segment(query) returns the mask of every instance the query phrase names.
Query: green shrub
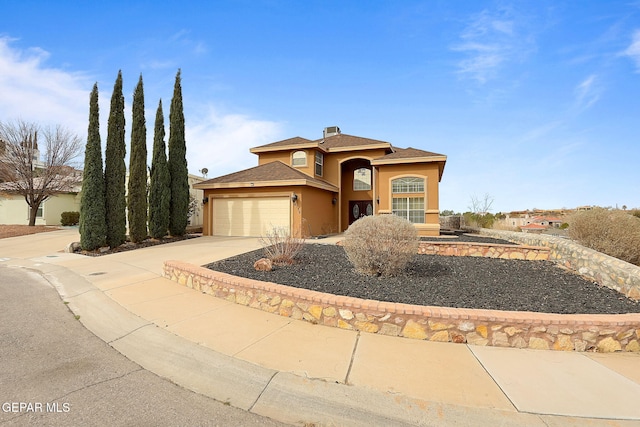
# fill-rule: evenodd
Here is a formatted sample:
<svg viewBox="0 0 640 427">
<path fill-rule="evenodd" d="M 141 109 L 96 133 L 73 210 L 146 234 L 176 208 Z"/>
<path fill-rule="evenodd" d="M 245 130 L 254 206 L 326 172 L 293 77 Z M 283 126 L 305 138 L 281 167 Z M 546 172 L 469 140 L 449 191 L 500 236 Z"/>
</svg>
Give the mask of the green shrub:
<svg viewBox="0 0 640 427">
<path fill-rule="evenodd" d="M 61 217 L 61 225 L 64 226 L 71 226 L 76 225 L 79 223 L 80 213 L 76 211 L 69 211 L 65 212 L 62 212 Z"/>
<path fill-rule="evenodd" d="M 496 218 L 493 214 L 489 213 L 482 214 L 478 213 L 467 212 L 463 214 L 466 229 L 467 228 L 492 228 Z"/>
<path fill-rule="evenodd" d="M 568 228 L 569 226 L 570 225 L 566 222 L 563 222 L 560 226 L 559 228 L 562 230 L 564 230 Z"/>
<path fill-rule="evenodd" d="M 578 212 L 569 217 L 569 237 L 582 245 L 611 256 L 636 265 L 640 265 L 640 219 L 625 212 L 617 210 L 611 211 L 600 208 Z"/>
<path fill-rule="evenodd" d="M 358 272 L 366 275 L 383 276 L 397 275 L 417 252 L 419 241 L 416 229 L 412 223 L 395 215 L 379 215 L 377 216 L 365 216 L 352 223 L 346 231 L 344 237 L 343 246 L 348 258 Z"/>
</svg>

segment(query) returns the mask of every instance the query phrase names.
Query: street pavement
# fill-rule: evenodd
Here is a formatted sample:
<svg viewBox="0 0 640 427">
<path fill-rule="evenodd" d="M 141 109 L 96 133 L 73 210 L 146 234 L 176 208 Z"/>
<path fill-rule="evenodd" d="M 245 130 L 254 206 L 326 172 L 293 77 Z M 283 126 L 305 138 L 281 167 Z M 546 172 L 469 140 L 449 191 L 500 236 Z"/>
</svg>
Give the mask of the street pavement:
<svg viewBox="0 0 640 427">
<path fill-rule="evenodd" d="M 164 426 L 187 425 L 216 426 L 280 426 L 284 424 L 242 410 L 185 389 L 142 368 L 125 357 L 86 329 L 66 306 L 50 283 L 35 272 L 25 269 L 0 266 L 0 300 L 3 306 L 0 312 L 0 379 L 0 426 L 42 425 L 55 426 L 106 425 L 113 426 Z"/>
<path fill-rule="evenodd" d="M 495 348 L 446 343 L 435 343 L 324 327 L 251 309 L 205 295 L 161 277 L 164 260 L 174 259 L 200 265 L 260 247 L 257 239 L 206 237 L 94 258 L 62 252 L 61 248 L 78 239 L 77 230 L 72 229 L 0 240 L 0 266 L 33 270 L 53 285 L 81 324 L 107 344 L 144 369 L 196 393 L 258 415 L 295 425 L 385 426 L 389 425 L 524 426 L 640 426 L 640 354 L 600 354 Z M 10 399 L 31 398 L 16 395 Z"/>
</svg>

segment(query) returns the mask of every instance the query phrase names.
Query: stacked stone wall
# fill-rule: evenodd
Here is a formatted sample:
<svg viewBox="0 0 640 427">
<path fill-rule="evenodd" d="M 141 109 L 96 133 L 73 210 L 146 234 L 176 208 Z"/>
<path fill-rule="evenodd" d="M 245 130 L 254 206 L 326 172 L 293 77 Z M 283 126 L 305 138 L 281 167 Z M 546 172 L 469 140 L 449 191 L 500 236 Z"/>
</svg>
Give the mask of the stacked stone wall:
<svg viewBox="0 0 640 427">
<path fill-rule="evenodd" d="M 526 245 L 545 247 L 549 249 L 549 259 L 562 265 L 601 285 L 615 290 L 634 300 L 640 300 L 640 267 L 585 247 L 573 241 L 555 236 L 487 229 L 480 229 L 479 232 L 484 235 Z"/>
<path fill-rule="evenodd" d="M 433 341 L 465 343 L 476 345 L 575 351 L 598 351 L 602 352 L 623 351 L 640 352 L 640 314 L 602 315 L 569 315 L 421 306 L 361 299 L 322 293 L 288 286 L 238 277 L 177 261 L 166 261 L 164 267 L 164 276 L 182 285 L 225 300 L 291 318 L 344 329 Z"/>
<path fill-rule="evenodd" d="M 503 244 L 473 243 L 461 242 L 440 242 L 422 241 L 419 246 L 418 253 L 422 254 L 448 256 L 468 256 L 507 259 L 534 260 L 548 260 L 550 251 L 548 247 L 522 246 Z"/>
</svg>

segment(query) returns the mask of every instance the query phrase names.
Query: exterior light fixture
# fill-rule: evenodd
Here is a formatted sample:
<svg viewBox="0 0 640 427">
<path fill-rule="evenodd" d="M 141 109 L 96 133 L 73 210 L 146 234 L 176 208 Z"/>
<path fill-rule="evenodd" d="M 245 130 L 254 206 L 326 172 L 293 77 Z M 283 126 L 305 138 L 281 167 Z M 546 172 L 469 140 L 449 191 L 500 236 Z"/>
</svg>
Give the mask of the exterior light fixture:
<svg viewBox="0 0 640 427">
<path fill-rule="evenodd" d="M 337 198 L 333 197 L 335 198 L 332 198 L 332 203 L 334 206 L 337 202 Z"/>
<path fill-rule="evenodd" d="M 292 202 L 295 203 L 296 203 L 296 202 L 298 199 L 298 197 L 296 193 L 293 193 L 293 195 L 291 197 Z"/>
</svg>

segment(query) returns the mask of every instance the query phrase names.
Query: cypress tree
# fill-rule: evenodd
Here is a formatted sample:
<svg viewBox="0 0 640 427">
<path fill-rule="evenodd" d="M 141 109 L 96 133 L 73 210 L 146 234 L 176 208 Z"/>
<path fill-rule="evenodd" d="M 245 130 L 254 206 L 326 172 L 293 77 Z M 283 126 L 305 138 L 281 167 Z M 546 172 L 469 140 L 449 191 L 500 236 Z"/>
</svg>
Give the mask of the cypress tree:
<svg viewBox="0 0 640 427">
<path fill-rule="evenodd" d="M 146 162 L 147 158 L 146 137 L 146 126 L 144 112 L 144 96 L 142 75 L 141 74 L 133 96 L 132 113 L 131 147 L 130 158 L 127 202 L 130 240 L 136 243 L 140 242 L 147 238 L 147 169 Z"/>
<path fill-rule="evenodd" d="M 106 230 L 106 242 L 112 249 L 125 242 L 126 232 L 125 178 L 126 174 L 125 156 L 126 152 L 125 141 L 125 129 L 124 100 L 122 89 L 122 74 L 119 70 L 112 95 L 105 155 L 105 182 Z"/>
<path fill-rule="evenodd" d="M 96 82 L 90 96 L 90 107 L 88 133 L 85 154 L 80 211 L 79 229 L 81 237 L 80 242 L 83 250 L 94 250 L 105 244 L 106 224 L 104 191 L 105 193 L 99 124 L 98 87 Z"/>
<path fill-rule="evenodd" d="M 160 100 L 157 110 L 155 122 L 154 139 L 152 158 L 149 200 L 149 232 L 152 237 L 158 239 L 164 237 L 167 233 L 169 226 L 170 184 L 170 180 L 166 154 L 164 121 L 162 105 L 162 101 Z"/>
<path fill-rule="evenodd" d="M 169 232 L 172 236 L 180 236 L 185 234 L 188 218 L 189 192 L 187 163 L 186 158 L 185 126 L 184 119 L 181 85 L 181 73 L 179 69 L 175 81 L 173 97 L 170 108 L 170 124 L 168 164 L 171 188 Z"/>
</svg>

